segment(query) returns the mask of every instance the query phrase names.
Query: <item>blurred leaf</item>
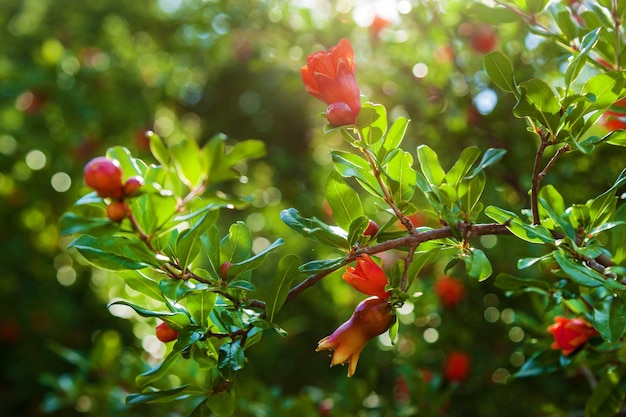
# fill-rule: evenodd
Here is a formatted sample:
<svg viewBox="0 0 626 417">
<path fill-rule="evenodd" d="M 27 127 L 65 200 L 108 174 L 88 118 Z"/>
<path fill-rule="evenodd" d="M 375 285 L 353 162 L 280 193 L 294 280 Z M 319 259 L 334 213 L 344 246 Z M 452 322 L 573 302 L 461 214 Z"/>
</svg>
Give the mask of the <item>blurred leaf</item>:
<svg viewBox="0 0 626 417">
<path fill-rule="evenodd" d="M 484 22 L 498 25 L 506 23 L 511 23 L 520 20 L 520 17 L 511 10 L 505 7 L 489 6 L 480 2 L 471 2 L 468 6 L 469 13 L 474 17 Z"/>
<path fill-rule="evenodd" d="M 608 296 L 600 300 L 594 305 L 593 318 L 593 326 L 597 329 L 604 339 L 611 343 L 617 342 L 622 336 L 626 328 L 626 306 L 623 299 L 610 293 Z"/>
<path fill-rule="evenodd" d="M 334 221 L 343 229 L 348 230 L 352 222 L 357 218 L 363 215 L 363 210 L 359 196 L 356 192 L 344 182 L 343 178 L 336 170 L 332 170 L 326 183 L 325 190 L 327 200 L 331 208 Z"/>
<path fill-rule="evenodd" d="M 117 160 L 120 164 L 124 174 L 124 178 L 135 176 L 143 176 L 143 173 L 136 161 L 132 156 L 130 152 L 126 147 L 120 146 L 114 146 L 116 147 L 109 148 L 106 153 L 108 158 Z"/>
<path fill-rule="evenodd" d="M 554 372 L 560 369 L 559 362 L 559 358 L 561 355 L 560 351 L 556 350 L 544 350 L 536 353 L 526 360 L 520 369 L 512 376 L 516 378 L 535 376 Z"/>
<path fill-rule="evenodd" d="M 126 404 L 131 405 L 146 403 L 156 403 L 169 402 L 186 397 L 187 393 L 182 393 L 189 387 L 189 383 L 178 387 L 166 390 L 151 391 L 138 394 L 131 394 L 126 397 Z"/>
<path fill-rule="evenodd" d="M 623 93 L 623 89 L 625 81 L 625 74 L 618 72 L 608 72 L 595 75 L 588 80 L 585 84 L 582 91 L 590 100 L 586 108 L 586 113 L 593 110 L 601 110 L 609 107 L 618 100 Z"/>
<path fill-rule="evenodd" d="M 513 69 L 510 59 L 499 51 L 489 53 L 485 56 L 484 61 L 485 69 L 488 75 L 495 84 L 504 91 L 513 93 L 518 99 L 520 95 L 514 76 Z"/>
<path fill-rule="evenodd" d="M 206 169 L 200 157 L 200 150 L 196 142 L 190 139 L 186 138 L 169 148 L 169 151 L 179 176 L 182 182 L 191 189 L 199 185 L 202 181 L 206 180 Z"/>
<path fill-rule="evenodd" d="M 608 368 L 606 372 L 595 387 L 585 406 L 585 417 L 611 417 L 617 415 L 622 408 L 626 397 L 626 365 L 620 364 L 616 366 Z"/>
<path fill-rule="evenodd" d="M 301 263 L 300 257 L 292 254 L 284 257 L 279 261 L 274 278 L 272 282 L 271 297 L 266 302 L 265 310 L 269 321 L 273 322 L 275 314 L 278 312 L 286 300 L 292 282 L 299 276 L 300 272 L 298 268 Z"/>
<path fill-rule="evenodd" d="M 520 278 L 506 273 L 501 273 L 496 276 L 495 282 L 495 286 L 506 291 L 523 292 L 533 292 L 546 295 L 549 294 L 550 288 L 549 284 L 545 281 L 537 279 Z"/>
<path fill-rule="evenodd" d="M 150 149 L 152 154 L 159 163 L 167 167 L 169 160 L 169 153 L 162 140 L 156 133 L 151 131 L 147 133 L 149 139 Z"/>
<path fill-rule="evenodd" d="M 387 130 L 387 114 L 386 109 L 382 104 L 364 103 L 359 112 L 357 120 L 357 127 L 361 133 L 362 138 L 366 144 L 370 145 L 382 139 Z"/>
<path fill-rule="evenodd" d="M 235 393 L 231 391 L 221 391 L 211 395 L 207 397 L 206 404 L 211 411 L 218 417 L 229 417 L 233 415 L 236 409 L 236 400 Z"/>
<path fill-rule="evenodd" d="M 612 186 L 606 191 L 592 200 L 593 201 L 587 203 L 589 206 L 591 221 L 590 228 L 595 228 L 609 220 L 615 212 L 617 200 L 615 196 L 616 189 L 626 183 L 626 168 L 620 174 Z"/>
<path fill-rule="evenodd" d="M 348 255 L 342 257 L 330 259 L 322 260 L 316 260 L 310 261 L 304 264 L 299 267 L 300 272 L 309 274 L 310 273 L 316 273 L 338 268 L 346 262 Z"/>
</svg>

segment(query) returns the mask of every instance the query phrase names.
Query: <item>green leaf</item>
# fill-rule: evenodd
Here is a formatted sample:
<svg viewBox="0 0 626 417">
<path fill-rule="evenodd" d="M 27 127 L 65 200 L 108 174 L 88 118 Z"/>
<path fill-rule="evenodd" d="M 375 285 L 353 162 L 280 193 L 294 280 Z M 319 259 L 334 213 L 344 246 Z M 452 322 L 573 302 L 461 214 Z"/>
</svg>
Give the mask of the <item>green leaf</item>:
<svg viewBox="0 0 626 417">
<path fill-rule="evenodd" d="M 506 291 L 523 292 L 531 292 L 548 295 L 550 287 L 546 281 L 535 279 L 520 278 L 506 273 L 501 273 L 496 276 L 495 282 L 495 286 Z"/>
<path fill-rule="evenodd" d="M 58 225 L 60 235 L 65 236 L 78 233 L 86 233 L 90 232 L 96 234 L 112 233 L 118 229 L 119 225 L 110 221 L 108 218 L 102 217 L 91 218 L 79 216 L 74 213 L 66 212 L 60 217 Z"/>
<path fill-rule="evenodd" d="M 119 300 L 110 303 L 107 307 L 110 307 L 114 305 L 122 305 L 130 307 L 138 314 L 143 317 L 147 317 L 158 318 L 167 323 L 171 327 L 176 330 L 180 330 L 185 327 L 191 324 L 188 316 L 181 312 L 159 312 L 153 311 L 123 300 Z"/>
<path fill-rule="evenodd" d="M 316 260 L 310 261 L 304 264 L 299 267 L 300 272 L 309 274 L 312 273 L 317 273 L 329 270 L 335 269 L 342 266 L 347 261 L 348 255 L 342 257 L 324 260 Z"/>
<path fill-rule="evenodd" d="M 117 160 L 120 164 L 125 178 L 136 176 L 142 176 L 143 173 L 138 164 L 136 159 L 132 157 L 130 151 L 126 148 L 122 146 L 115 146 L 107 150 L 106 154 L 108 158 Z"/>
<path fill-rule="evenodd" d="M 594 110 L 602 110 L 609 107 L 618 100 L 623 93 L 623 89 L 625 81 L 624 74 L 617 72 L 609 72 L 596 75 L 590 78 L 583 87 L 582 93 L 590 99 L 586 108 L 586 112 Z"/>
<path fill-rule="evenodd" d="M 240 340 L 236 340 L 231 342 L 223 344 L 219 349 L 218 368 L 221 375 L 225 380 L 229 381 L 233 379 L 236 373 L 244 367 L 245 357 L 244 351 L 240 344 Z"/>
<path fill-rule="evenodd" d="M 119 236 L 94 237 L 89 235 L 81 235 L 67 246 L 76 248 L 81 255 L 83 255 L 88 262 L 100 268 L 110 270 L 141 269 L 150 266 L 160 266 L 160 262 L 156 259 L 156 255 L 148 250 L 143 243 L 136 238 L 131 239 Z"/>
<path fill-rule="evenodd" d="M 622 298 L 611 294 L 597 302 L 594 306 L 593 317 L 593 326 L 597 329 L 604 339 L 611 343 L 617 342 L 622 336 L 626 328 L 626 306 Z"/>
<path fill-rule="evenodd" d="M 229 417 L 233 415 L 236 409 L 236 399 L 234 391 L 225 390 L 227 391 L 221 391 L 207 397 L 206 406 L 218 417 Z"/>
<path fill-rule="evenodd" d="M 437 189 L 442 183 L 445 177 L 445 172 L 439 163 L 438 157 L 434 150 L 426 145 L 420 145 L 417 149 L 417 154 L 421 169 L 422 172 L 428 183 L 433 191 Z"/>
<path fill-rule="evenodd" d="M 243 141 L 237 142 L 226 154 L 222 160 L 222 164 L 227 167 L 231 168 L 236 165 L 251 159 L 256 159 L 264 157 L 266 154 L 265 144 L 262 140 L 250 139 Z M 215 178 L 212 177 L 210 181 L 215 182 Z"/>
<path fill-rule="evenodd" d="M 470 277 L 478 279 L 479 281 L 483 281 L 491 276 L 492 272 L 492 267 L 487 257 L 481 249 L 474 248 L 470 248 L 468 253 L 462 253 L 460 256 L 461 260 L 465 263 L 467 273 Z"/>
<path fill-rule="evenodd" d="M 236 263 L 244 261 L 249 258 L 252 250 L 253 239 L 250 231 L 245 223 L 239 221 L 229 227 L 229 233 L 220 241 L 220 265 L 226 262 Z"/>
<path fill-rule="evenodd" d="M 382 104 L 364 103 L 359 112 L 356 125 L 360 132 L 362 137 L 366 144 L 370 145 L 382 139 L 387 130 L 387 116 L 386 109 Z"/>
<path fill-rule="evenodd" d="M 470 179 L 484 171 L 487 168 L 495 164 L 508 152 L 504 149 L 493 148 L 489 148 L 485 153 L 482 158 L 477 167 L 473 170 L 472 174 L 468 178 Z"/>
<path fill-rule="evenodd" d="M 541 375 L 554 372 L 560 369 L 559 360 L 561 353 L 557 350 L 551 350 L 541 351 L 536 353 L 526 360 L 518 372 L 513 375 L 513 377 L 518 378 Z"/>
<path fill-rule="evenodd" d="M 450 170 L 446 174 L 445 179 L 447 183 L 455 187 L 459 184 L 469 171 L 477 159 L 480 154 L 478 147 L 472 146 L 464 149 L 459 158 Z"/>
<path fill-rule="evenodd" d="M 594 287 L 603 286 L 606 280 L 604 276 L 587 267 L 576 262 L 567 256 L 567 254 L 562 250 L 555 250 L 553 253 L 555 259 L 564 273 L 565 273 L 576 283 L 585 287 Z"/>
<path fill-rule="evenodd" d="M 151 131 L 147 133 L 150 143 L 150 148 L 151 152 L 157 161 L 162 165 L 167 166 L 169 161 L 169 153 L 162 140 L 156 133 Z"/>
<path fill-rule="evenodd" d="M 341 175 L 346 178 L 355 178 L 365 190 L 376 196 L 381 196 L 382 192 L 369 164 L 363 158 L 351 153 L 340 151 L 334 151 L 330 153 L 336 168 Z"/>
<path fill-rule="evenodd" d="M 271 296 L 266 302 L 265 310 L 269 321 L 273 322 L 274 316 L 280 309 L 285 302 L 292 283 L 300 274 L 299 267 L 301 263 L 300 257 L 296 255 L 291 254 L 284 257 L 279 261 L 274 278 L 272 283 Z"/>
<path fill-rule="evenodd" d="M 349 248 L 346 232 L 338 228 L 332 228 L 316 218 L 303 218 L 296 209 L 291 208 L 281 211 L 280 216 L 283 222 L 288 226 L 303 236 L 317 241 L 326 245 L 341 248 Z"/>
<path fill-rule="evenodd" d="M 490 206 L 485 209 L 485 213 L 487 216 L 501 224 L 506 225 L 507 229 L 511 231 L 514 235 L 526 241 L 533 243 L 545 243 L 554 242 L 554 239 L 549 231 L 544 227 L 540 225 L 529 225 L 523 222 L 517 215 L 513 213 L 494 206 Z"/>
<path fill-rule="evenodd" d="M 543 209 L 548 215 L 555 225 L 558 225 L 567 236 L 574 240 L 576 236 L 576 232 L 572 224 L 562 217 L 550 206 L 550 202 L 543 198 L 539 197 L 538 201 Z"/>
<path fill-rule="evenodd" d="M 504 91 L 513 93 L 517 98 L 519 95 L 518 88 L 514 77 L 512 64 L 508 57 L 498 51 L 487 54 L 484 58 L 484 64 L 485 70 L 490 78 L 498 87 Z"/>
<path fill-rule="evenodd" d="M 398 117 L 393 123 L 385 135 L 384 140 L 380 142 L 382 146 L 380 151 L 384 150 L 384 153 L 378 152 L 378 160 L 383 161 L 387 153 L 399 147 L 406 133 L 409 122 L 409 119 L 402 117 Z M 376 148 L 374 145 L 373 147 L 375 150 Z"/>
<path fill-rule="evenodd" d="M 617 201 L 615 195 L 616 189 L 626 183 L 626 169 L 623 169 L 620 174 L 612 186 L 606 191 L 586 204 L 589 206 L 590 216 L 592 221 L 590 227 L 595 228 L 609 220 L 614 214 Z"/>
<path fill-rule="evenodd" d="M 595 387 L 592 393 L 588 398 L 585 408 L 585 417 L 612 417 L 618 414 L 622 408 L 626 397 L 626 365 L 620 364 L 617 366 L 608 368 L 605 375 L 603 376 Z"/>
<path fill-rule="evenodd" d="M 190 229 L 184 230 L 179 234 L 176 244 L 176 256 L 183 271 L 191 264 L 201 251 L 202 244 L 200 238 L 204 233 L 216 223 L 220 211 L 214 210 L 207 212 L 199 219 L 193 225 Z"/>
<path fill-rule="evenodd" d="M 143 393 L 135 394 L 131 394 L 126 397 L 126 405 L 132 405 L 146 403 L 157 403 L 170 402 L 187 397 L 187 393 L 182 393 L 189 387 L 189 383 L 178 387 L 166 390 L 150 391 Z"/>
<path fill-rule="evenodd" d="M 351 223 L 349 227 L 348 240 L 350 246 L 352 247 L 356 244 L 369 240 L 369 237 L 364 236 L 364 233 L 367 229 L 369 225 L 370 221 L 366 216 L 362 216 L 357 218 Z"/>
<path fill-rule="evenodd" d="M 499 25 L 506 23 L 511 23 L 520 20 L 519 16 L 510 9 L 503 7 L 499 7 L 496 5 L 487 5 L 481 2 L 470 2 L 468 10 L 470 15 L 483 22 Z"/>
<path fill-rule="evenodd" d="M 416 184 L 416 173 L 412 166 L 413 164 L 413 158 L 411 154 L 400 150 L 401 151 L 395 153 L 393 157 L 389 159 L 383 168 L 388 177 L 392 180 L 390 187 L 397 203 L 410 200 L 414 193 Z M 390 155 L 394 152 L 393 150 Z"/>
<path fill-rule="evenodd" d="M 537 121 L 554 133 L 558 131 L 560 119 L 560 106 L 559 101 L 555 93 L 552 89 L 545 81 L 538 79 L 532 79 L 519 84 L 522 94 L 513 110 L 514 115 L 521 118 L 525 117 L 529 117 Z"/>
<path fill-rule="evenodd" d="M 332 210 L 334 221 L 345 230 L 349 229 L 351 223 L 357 218 L 363 215 L 363 208 L 358 193 L 348 186 L 339 172 L 333 169 L 328 178 L 325 188 L 327 200 Z"/>
<path fill-rule="evenodd" d="M 180 179 L 185 185 L 191 189 L 198 185 L 206 179 L 206 167 L 204 166 L 200 157 L 200 149 L 195 141 L 185 138 L 170 148 L 169 150 Z"/>
<path fill-rule="evenodd" d="M 120 276 L 129 287 L 138 292 L 155 300 L 162 301 L 162 293 L 159 287 L 159 283 L 151 278 L 146 274 L 139 270 L 133 270 L 129 271 L 118 271 L 116 275 Z"/>
<path fill-rule="evenodd" d="M 243 261 L 235 263 L 231 263 L 231 265 L 228 271 L 228 275 L 229 279 L 237 280 L 237 279 L 247 272 L 255 269 L 259 267 L 264 261 L 269 254 L 284 244 L 284 240 L 280 238 L 275 241 L 269 246 L 260 252 L 253 256 L 248 258 Z"/>
<path fill-rule="evenodd" d="M 204 290 L 206 291 L 196 291 L 190 294 L 185 297 L 187 309 L 193 318 L 195 323 L 200 326 L 205 327 L 209 324 L 209 315 L 215 304 L 217 297 L 216 293 Z"/>
</svg>

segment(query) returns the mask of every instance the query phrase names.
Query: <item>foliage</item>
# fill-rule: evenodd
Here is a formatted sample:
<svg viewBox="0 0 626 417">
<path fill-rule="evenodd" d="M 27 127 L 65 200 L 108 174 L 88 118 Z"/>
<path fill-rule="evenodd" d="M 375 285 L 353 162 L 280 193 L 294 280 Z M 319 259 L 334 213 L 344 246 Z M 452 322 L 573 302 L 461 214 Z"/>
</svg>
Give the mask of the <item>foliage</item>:
<svg viewBox="0 0 626 417">
<path fill-rule="evenodd" d="M 35 373 L 49 389 L 37 408 L 63 416 L 76 410 L 99 415 L 132 415 L 167 410 L 175 415 L 358 415 L 362 409 L 373 415 L 561 415 L 612 416 L 621 413 L 625 396 L 623 335 L 625 327 L 624 209 L 619 196 L 626 180 L 623 160 L 624 130 L 606 130 L 604 115 L 626 97 L 624 4 L 607 0 L 578 2 L 514 1 L 487 6 L 480 2 L 404 2 L 384 26 L 331 23 L 348 19 L 348 11 L 329 6 L 327 13 L 282 2 L 153 3 L 149 8 L 132 5 L 82 3 L 65 27 L 55 28 L 61 13 L 43 0 L 1 6 L 5 30 L 20 43 L 1 46 L 16 62 L 0 59 L 0 70 L 10 82 L 0 88 L 13 102 L 0 108 L 7 131 L 0 139 L 0 155 L 12 168 L 0 172 L 0 192 L 7 221 L 0 234 L 7 239 L 7 311 L 19 311 L 19 326 L 6 315 L 0 326 L 3 345 L 17 347 L 25 318 L 37 312 L 58 323 L 44 332 L 48 357 L 59 357 L 69 363 Z M 342 272 L 363 254 L 379 257 L 387 274 L 395 324 L 363 353 L 357 373 L 349 380 L 331 370 L 313 347 L 357 305 L 360 296 L 340 279 Z M 341 37 L 352 39 L 363 100 L 355 124 L 309 129 L 299 72 L 307 53 L 336 44 Z M 125 319 L 112 324 L 82 323 L 82 330 L 119 328 L 94 333 L 92 347 L 64 336 L 83 308 L 73 303 L 61 317 L 44 278 L 25 284 L 16 277 L 54 268 L 64 291 L 53 285 L 57 294 L 89 293 L 88 276 L 100 299 L 88 303 Z M 77 186 L 84 163 L 103 153 L 121 167 L 123 179 L 142 177 L 140 190 L 111 199 Z M 554 350 L 548 328 L 555 316 L 579 317 L 591 323 L 598 333 L 572 352 Z M 453 274 L 468 288 L 448 304 L 435 286 L 435 277 Z M 158 321 L 178 332 L 177 340 L 163 345 L 152 333 Z M 106 9 L 101 32 L 76 39 Z M 11 411 L 25 413 L 25 389 L 21 382 Z M 51 199 L 40 182 L 42 174 L 53 173 Z M 16 255 L 25 247 L 34 248 L 30 262 Z M 21 44 L 33 48 L 34 58 L 19 56 Z M 112 217 L 106 208 L 122 203 L 121 217 Z M 155 132 L 129 139 L 148 126 Z M 17 305 L 18 294 L 29 297 L 24 306 Z M 371 219 L 381 226 L 366 234 Z M 46 131 L 49 144 L 34 138 Z M 521 405 L 517 398 L 539 398 Z M 127 96 L 143 98 L 127 104 Z"/>
</svg>

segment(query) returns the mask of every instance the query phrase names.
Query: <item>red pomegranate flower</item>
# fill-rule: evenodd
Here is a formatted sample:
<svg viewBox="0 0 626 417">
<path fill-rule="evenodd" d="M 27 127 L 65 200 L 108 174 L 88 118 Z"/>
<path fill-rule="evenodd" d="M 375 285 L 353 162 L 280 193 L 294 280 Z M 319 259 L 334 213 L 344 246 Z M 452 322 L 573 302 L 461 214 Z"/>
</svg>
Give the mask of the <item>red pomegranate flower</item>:
<svg viewBox="0 0 626 417">
<path fill-rule="evenodd" d="M 443 306 L 451 308 L 456 306 L 465 298 L 466 294 L 465 286 L 461 280 L 453 277 L 444 275 L 437 278 L 434 285 L 434 290 L 439 300 Z"/>
<path fill-rule="evenodd" d="M 381 334 L 387 330 L 392 322 L 391 307 L 388 301 L 377 297 L 371 297 L 362 301 L 356 308 L 350 319 L 335 330 L 331 335 L 324 338 L 319 341 L 316 351 L 326 350 L 330 350 L 334 351 L 332 355 L 331 366 L 339 364 L 348 364 L 348 377 L 351 377 L 355 372 L 360 354 L 369 340 Z"/>
<path fill-rule="evenodd" d="M 367 295 L 374 296 L 384 299 L 389 298 L 390 292 L 385 290 L 388 280 L 386 275 L 382 268 L 372 260 L 370 256 L 365 254 L 358 256 L 356 268 L 347 266 L 343 278 L 346 282 L 359 291 Z"/>
<path fill-rule="evenodd" d="M 330 123 L 337 126 L 354 124 L 361 107 L 360 98 L 360 91 L 355 77 L 356 69 L 353 50 L 348 39 L 342 38 L 335 47 L 331 47 L 328 52 L 324 51 L 316 52 L 307 57 L 307 64 L 301 69 L 302 79 L 308 93 L 324 102 L 328 105 L 326 116 Z"/>
<path fill-rule="evenodd" d="M 586 343 L 590 338 L 598 333 L 589 322 L 583 319 L 577 318 L 555 317 L 554 324 L 550 325 L 547 329 L 554 337 L 555 341 L 551 345 L 551 349 L 561 349 L 563 354 L 567 356 Z"/>
<path fill-rule="evenodd" d="M 471 367 L 471 358 L 468 353 L 461 351 L 454 351 L 448 354 L 443 369 L 443 377 L 450 382 L 462 382 L 466 380 L 469 375 Z"/>
</svg>

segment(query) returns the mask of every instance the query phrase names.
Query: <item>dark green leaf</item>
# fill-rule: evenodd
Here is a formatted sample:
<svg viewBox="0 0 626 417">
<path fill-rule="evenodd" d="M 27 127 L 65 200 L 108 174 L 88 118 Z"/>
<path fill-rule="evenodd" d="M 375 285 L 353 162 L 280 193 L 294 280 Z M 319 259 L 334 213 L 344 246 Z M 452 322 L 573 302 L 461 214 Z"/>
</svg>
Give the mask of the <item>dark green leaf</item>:
<svg viewBox="0 0 626 417">
<path fill-rule="evenodd" d="M 589 287 L 596 287 L 604 285 L 606 279 L 602 275 L 594 271 L 587 267 L 576 262 L 570 258 L 568 256 L 563 250 L 555 250 L 553 253 L 555 259 L 561 268 L 573 281 L 582 286 Z"/>
<path fill-rule="evenodd" d="M 108 218 L 102 217 L 99 218 L 85 217 L 80 216 L 73 213 L 68 212 L 63 214 L 59 220 L 59 233 L 63 236 L 79 233 L 86 233 L 90 232 L 94 234 L 108 233 L 112 233 L 118 229 L 119 225 L 110 221 Z"/>
<path fill-rule="evenodd" d="M 144 244 L 137 239 L 130 239 L 118 236 L 108 236 L 99 238 L 87 235 L 81 235 L 67 246 L 74 247 L 83 255 L 88 262 L 100 268 L 110 270 L 139 269 L 151 266 L 158 266 L 162 263 L 156 259 L 156 255 L 148 251 Z"/>
<path fill-rule="evenodd" d="M 296 209 L 292 208 L 281 211 L 280 216 L 283 222 L 288 226 L 303 236 L 327 245 L 342 248 L 349 248 L 346 232 L 338 228 L 333 228 L 325 224 L 316 218 L 305 218 L 300 215 Z"/>
<path fill-rule="evenodd" d="M 218 417 L 229 417 L 233 415 L 236 409 L 236 399 L 234 391 L 230 390 L 220 391 L 211 395 L 207 397 L 206 404 L 211 411 Z"/>
<path fill-rule="evenodd" d="M 558 350 L 547 350 L 538 352 L 525 361 L 523 365 L 518 372 L 513 375 L 513 377 L 517 378 L 541 375 L 554 372 L 560 369 L 559 361 L 560 353 Z"/>
<path fill-rule="evenodd" d="M 149 317 L 158 318 L 167 323 L 171 327 L 176 330 L 180 330 L 186 326 L 191 324 L 188 316 L 181 312 L 158 312 L 150 310 L 123 300 L 119 300 L 108 304 L 109 308 L 114 305 L 122 305 L 130 307 L 142 317 Z"/>
<path fill-rule="evenodd" d="M 492 267 L 487 257 L 481 249 L 474 248 L 470 248 L 468 253 L 461 253 L 460 258 L 465 264 L 467 273 L 471 277 L 478 279 L 479 281 L 483 281 L 492 275 Z"/>
<path fill-rule="evenodd" d="M 245 355 L 239 340 L 234 340 L 236 341 L 228 342 L 221 346 L 219 350 L 218 367 L 220 373 L 225 380 L 232 380 L 236 373 L 244 367 Z"/>
<path fill-rule="evenodd" d="M 598 330 L 604 339 L 611 343 L 615 343 L 621 338 L 626 328 L 626 306 L 622 298 L 611 294 L 602 299 L 594 305 L 593 320 L 594 327 Z"/>
<path fill-rule="evenodd" d="M 274 278 L 272 283 L 271 296 L 266 302 L 266 311 L 269 322 L 272 322 L 276 313 L 277 313 L 285 302 L 292 283 L 300 274 L 299 267 L 301 263 L 301 259 L 296 255 L 291 254 L 282 258 L 278 264 Z"/>
<path fill-rule="evenodd" d="M 495 280 L 495 284 L 497 287 L 507 291 L 522 292 L 534 292 L 542 294 L 548 294 L 550 290 L 549 284 L 545 281 L 537 279 L 530 279 L 517 277 L 506 273 L 502 273 L 497 275 Z"/>
<path fill-rule="evenodd" d="M 300 272 L 309 274 L 310 273 L 315 273 L 322 272 L 328 270 L 335 269 L 341 266 L 346 262 L 347 255 L 342 257 L 324 260 L 316 260 L 310 261 L 304 264 L 299 267 Z"/>
<path fill-rule="evenodd" d="M 209 323 L 208 317 L 214 306 L 217 298 L 217 293 L 206 291 L 196 291 L 188 295 L 185 299 L 187 308 L 197 325 L 204 327 Z"/>
<path fill-rule="evenodd" d="M 246 224 L 240 221 L 239 221 L 229 227 L 229 233 L 220 241 L 220 265 L 226 262 L 236 263 L 244 261 L 249 258 L 251 254 L 253 241 L 251 233 Z"/>
<path fill-rule="evenodd" d="M 611 417 L 618 415 L 623 406 L 626 399 L 626 365 L 622 364 L 615 367 L 609 368 L 594 389 L 592 393 L 588 398 L 585 408 L 585 417 Z"/>
<path fill-rule="evenodd" d="M 178 387 L 166 390 L 151 391 L 137 394 L 131 394 L 126 397 L 126 404 L 131 405 L 145 403 L 153 403 L 170 402 L 187 396 L 187 394 L 183 393 L 190 384 L 186 384 Z"/>
</svg>

